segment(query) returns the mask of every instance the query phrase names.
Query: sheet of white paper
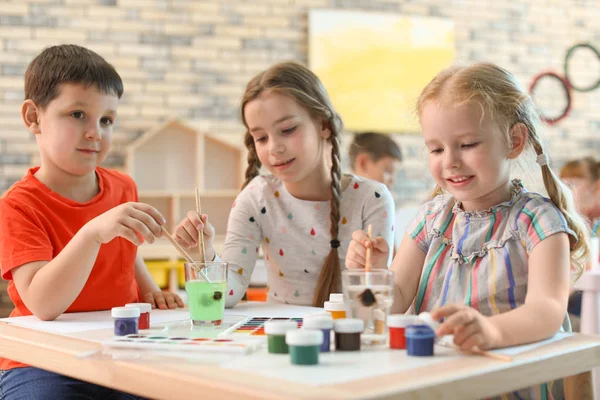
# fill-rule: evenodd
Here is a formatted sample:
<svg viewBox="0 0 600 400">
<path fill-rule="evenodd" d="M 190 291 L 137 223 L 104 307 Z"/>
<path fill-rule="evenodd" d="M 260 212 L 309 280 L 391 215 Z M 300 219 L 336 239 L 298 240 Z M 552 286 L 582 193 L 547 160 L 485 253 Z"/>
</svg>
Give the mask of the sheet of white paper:
<svg viewBox="0 0 600 400">
<path fill-rule="evenodd" d="M 266 348 L 245 357 L 240 357 L 221 363 L 220 367 L 241 371 L 249 371 L 267 377 L 281 379 L 303 384 L 318 386 L 336 384 L 391 373 L 397 373 L 417 368 L 432 366 L 462 357 L 482 357 L 477 355 L 465 355 L 451 348 L 436 345 L 434 357 L 409 357 L 404 350 L 373 349 L 356 352 L 342 352 L 320 353 L 319 358 L 319 363 L 318 367 L 295 366 L 291 364 L 289 356 L 268 354 Z M 514 356 L 525 352 L 565 338 L 572 334 L 560 333 L 549 339 L 531 344 L 502 349 L 494 352 Z M 438 377 L 432 376 L 430 380 L 435 381 Z"/>
<path fill-rule="evenodd" d="M 41 331 L 54 333 L 65 334 L 103 329 L 113 328 L 113 320 L 109 310 L 104 311 L 77 313 L 69 313 L 63 314 L 53 321 L 43 321 L 34 316 L 29 316 L 0 319 L 1 321 Z M 299 317 L 324 310 L 318 308 L 258 302 L 241 303 L 232 309 L 225 310 L 226 315 L 262 316 L 267 317 Z M 171 310 L 151 310 L 151 325 L 189 319 L 189 313 L 188 308 Z"/>
<path fill-rule="evenodd" d="M 494 350 L 491 352 L 504 355 L 513 356 L 529 351 L 547 344 L 555 342 L 566 338 L 573 335 L 572 333 L 560 332 L 548 339 L 537 342 L 519 346 L 515 346 L 501 349 Z"/>
</svg>

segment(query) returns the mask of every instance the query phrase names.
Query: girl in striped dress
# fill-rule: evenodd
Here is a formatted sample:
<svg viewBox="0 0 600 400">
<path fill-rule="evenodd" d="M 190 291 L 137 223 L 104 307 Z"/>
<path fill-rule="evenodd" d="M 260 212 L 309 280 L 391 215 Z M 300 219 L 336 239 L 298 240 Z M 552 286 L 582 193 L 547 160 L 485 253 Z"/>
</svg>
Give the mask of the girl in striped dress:
<svg viewBox="0 0 600 400">
<path fill-rule="evenodd" d="M 519 87 L 513 75 L 496 65 L 482 63 L 466 67 L 455 67 L 443 71 L 426 86 L 419 98 L 417 108 L 428 154 L 429 166 L 437 185 L 429 201 L 425 203 L 407 231 L 399 250 L 390 267 L 395 273 L 396 288 L 392 312 L 404 314 L 413 304 L 415 312 L 431 311 L 433 319 L 443 320 L 436 335 L 454 334 L 454 344 L 464 350 L 497 348 L 517 345 L 549 338 L 562 329 L 571 329 L 566 312 L 572 271 L 581 273 L 587 254 L 587 230 L 583 219 L 575 210 L 571 193 L 551 170 L 538 133 L 538 116 L 531 98 Z M 347 268 L 363 268 L 367 246 L 372 246 L 372 267 L 387 268 L 388 243 L 381 237 L 369 241 L 364 231 L 355 231 L 346 258 Z M 527 191 L 520 180 L 511 178 L 511 166 L 517 162 L 528 168 L 526 154 L 532 150 L 539 166 L 549 198 Z M 562 384 L 548 383 L 514 392 L 507 396 L 515 398 L 563 398 Z"/>
</svg>

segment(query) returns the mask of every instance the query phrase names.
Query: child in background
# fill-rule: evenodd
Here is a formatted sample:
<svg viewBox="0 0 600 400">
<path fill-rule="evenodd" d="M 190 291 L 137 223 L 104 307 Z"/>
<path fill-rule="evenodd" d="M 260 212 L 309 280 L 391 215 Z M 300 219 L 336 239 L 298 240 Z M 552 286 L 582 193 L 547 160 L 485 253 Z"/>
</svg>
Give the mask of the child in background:
<svg viewBox="0 0 600 400">
<path fill-rule="evenodd" d="M 391 190 L 399 164 L 402 160 L 402 156 L 400 148 L 396 142 L 388 135 L 372 132 L 356 133 L 349 149 L 349 158 L 353 173 L 357 175 L 383 183 Z"/>
<path fill-rule="evenodd" d="M 598 182 L 600 178 L 600 169 L 597 162 L 591 157 L 586 157 L 581 159 L 568 161 L 560 170 L 560 178 L 570 187 L 573 192 L 576 206 L 579 212 L 587 218 L 590 228 L 593 228 L 592 234 L 598 236 L 600 228 L 599 220 L 600 214 L 600 202 L 597 197 L 598 187 Z"/>
<path fill-rule="evenodd" d="M 517 345 L 549 338 L 563 327 L 569 329 L 567 313 L 571 264 L 581 273 L 587 254 L 587 232 L 584 221 L 576 212 L 571 193 L 551 170 L 538 134 L 538 115 L 531 99 L 519 86 L 509 72 L 492 64 L 484 63 L 444 70 L 425 87 L 418 101 L 418 112 L 429 157 L 430 170 L 438 185 L 430 201 L 424 204 L 407 233 L 391 266 L 397 286 L 392 311 L 403 314 L 413 303 L 416 313 L 429 310 L 434 319 L 443 321 L 436 333 L 440 335 L 454 334 L 454 345 L 464 350 L 493 348 Z M 529 149 L 535 152 L 550 199 L 527 191 L 519 180 L 510 180 L 511 163 Z M 363 268 L 366 248 L 372 246 L 373 267 L 388 268 L 389 246 L 380 237 L 370 241 L 362 230 L 354 234 L 346 259 L 347 268 Z M 510 395 L 516 399 L 552 395 L 563 398 L 562 383 L 554 383 L 521 390 Z"/>
<path fill-rule="evenodd" d="M 600 230 L 600 221 L 598 212 L 600 203 L 596 197 L 596 193 L 598 190 L 598 179 L 600 179 L 600 169 L 597 162 L 591 157 L 568 161 L 560 170 L 560 178 L 573 190 L 576 208 L 586 217 L 588 226 L 591 230 L 592 235 L 598 237 Z M 580 332 L 580 324 L 582 297 L 582 291 L 574 291 L 569 297 L 568 306 L 568 310 L 572 324 L 573 331 Z"/>
<path fill-rule="evenodd" d="M 343 126 L 320 80 L 308 69 L 298 64 L 289 62 L 275 65 L 253 78 L 248 84 L 241 103 L 241 116 L 246 129 L 245 144 L 248 150 L 248 164 L 245 183 L 231 210 L 223 253 L 219 259 L 241 266 L 229 272 L 229 290 L 225 306 L 233 307 L 244 295 L 257 258 L 259 246 L 263 245 L 269 290 L 268 300 L 292 304 L 322 306 L 331 293 L 341 291 L 341 270 L 352 231 L 372 225 L 373 230 L 389 242 L 393 242 L 394 211 L 392 197 L 384 184 L 341 173 L 340 142 Z M 209 261 L 216 255 L 213 246 L 214 230 L 205 217 L 191 211 L 175 230 L 174 238 L 183 246 L 197 251 L 199 230 L 204 229 L 206 256 Z M 258 175 L 262 165 L 271 175 Z"/>
<path fill-rule="evenodd" d="M 26 175 L 5 192 L 0 201 L 0 264 L 3 279 L 9 280 L 8 293 L 15 306 L 11 316 L 34 315 L 43 320 L 52 320 L 66 312 L 106 310 L 129 303 L 143 301 L 162 308 L 184 306 L 177 295 L 160 291 L 137 252 L 137 247 L 145 240 L 151 243 L 161 235 L 161 226 L 166 221 L 154 207 L 139 202 L 134 181 L 124 174 L 99 167 L 110 149 L 111 135 L 123 89 L 121 78 L 112 66 L 96 53 L 76 45 L 62 45 L 47 48 L 32 61 L 25 74 L 25 101 L 22 106 L 22 120 L 35 138 L 41 155 L 41 166 L 31 168 Z M 129 395 L 5 359 L 0 359 L 2 374 L 0 389 L 3 399 L 23 398 L 32 399 L 84 397 L 89 398 L 134 398 Z"/>
</svg>

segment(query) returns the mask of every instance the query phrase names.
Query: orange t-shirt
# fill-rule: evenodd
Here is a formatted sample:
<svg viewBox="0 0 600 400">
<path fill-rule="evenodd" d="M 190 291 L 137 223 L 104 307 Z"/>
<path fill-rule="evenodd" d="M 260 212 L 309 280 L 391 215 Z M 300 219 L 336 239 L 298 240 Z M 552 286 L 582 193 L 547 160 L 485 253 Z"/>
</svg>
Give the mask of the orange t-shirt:
<svg viewBox="0 0 600 400">
<path fill-rule="evenodd" d="M 8 280 L 8 294 L 15 306 L 10 317 L 33 315 L 23 302 L 12 279 L 12 270 L 25 264 L 37 261 L 50 261 L 56 257 L 83 225 L 99 215 L 123 203 L 138 200 L 136 185 L 130 177 L 119 172 L 98 167 L 96 171 L 98 179 L 99 193 L 89 202 L 79 203 L 61 196 L 48 188 L 34 176 L 39 167 L 30 168 L 26 176 L 9 188 L 0 199 L 0 266 L 3 279 Z M 81 292 L 65 312 L 77 312 L 105 310 L 128 303 L 140 301 L 140 293 L 135 278 L 134 263 L 137 252 L 137 247 L 125 239 L 119 237 L 101 246 L 91 273 Z M 5 370 L 26 365 L 9 360 L 0 358 L 0 369 Z M 60 292 L 52 294 L 60 297 Z"/>
</svg>

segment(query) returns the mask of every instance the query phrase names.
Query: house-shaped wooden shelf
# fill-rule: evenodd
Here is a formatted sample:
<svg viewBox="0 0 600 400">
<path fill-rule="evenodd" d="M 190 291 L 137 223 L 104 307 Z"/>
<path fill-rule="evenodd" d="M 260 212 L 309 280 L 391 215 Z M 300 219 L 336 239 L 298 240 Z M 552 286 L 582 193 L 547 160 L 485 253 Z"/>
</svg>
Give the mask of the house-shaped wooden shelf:
<svg viewBox="0 0 600 400">
<path fill-rule="evenodd" d="M 203 214 L 207 214 L 217 233 L 217 242 L 221 242 L 226 232 L 227 222 L 231 207 L 243 183 L 245 151 L 223 139 L 200 131 L 193 127 L 176 120 L 171 120 L 145 134 L 128 145 L 126 165 L 127 171 L 137 183 L 140 201 L 153 205 L 167 218 L 166 228 L 171 232 L 190 210 L 195 210 L 195 187 L 199 188 Z M 150 258 L 161 258 L 161 252 L 156 246 L 155 257 L 150 247 L 144 252 Z"/>
</svg>

